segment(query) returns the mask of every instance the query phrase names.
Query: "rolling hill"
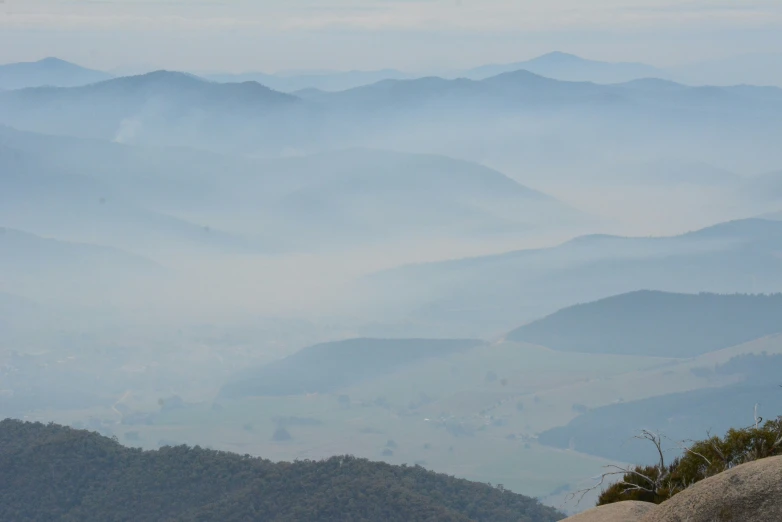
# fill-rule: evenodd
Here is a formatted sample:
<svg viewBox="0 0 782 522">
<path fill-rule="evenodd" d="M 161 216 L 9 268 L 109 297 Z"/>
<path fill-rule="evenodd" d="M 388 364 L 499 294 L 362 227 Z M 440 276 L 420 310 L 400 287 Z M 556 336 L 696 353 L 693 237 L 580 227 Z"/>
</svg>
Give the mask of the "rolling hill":
<svg viewBox="0 0 782 522">
<path fill-rule="evenodd" d="M 496 170 L 470 162 L 439 156 L 357 148 L 303 156 L 277 159 L 251 159 L 188 149 L 144 147 L 87 139 L 31 133 L 0 126 L 0 161 L 5 167 L 0 177 L 1 199 L 7 201 L 0 213 L 7 225 L 39 233 L 131 248 L 139 242 L 204 247 L 229 251 L 277 251 L 287 248 L 330 247 L 381 241 L 389 238 L 452 237 L 513 233 L 534 228 L 585 223 L 585 215 L 544 194 L 517 183 Z"/>
<path fill-rule="evenodd" d="M 54 299 L 61 302 L 101 299 L 108 304 L 118 289 L 131 287 L 138 292 L 165 279 L 167 272 L 163 267 L 146 258 L 117 249 L 102 246 L 53 240 L 9 228 L 0 228 L 0 279 L 3 288 L 14 294 L 35 299 Z"/>
<path fill-rule="evenodd" d="M 686 358 L 736 345 L 771 334 L 782 332 L 782 294 L 768 295 L 728 295 L 702 294 L 694 295 L 647 291 L 638 291 L 564 309 L 512 331 L 507 336 L 508 340 L 542 345 L 557 350 L 577 352 L 643 355 Z"/>
<path fill-rule="evenodd" d="M 258 369 L 247 371 L 223 387 L 220 394 L 221 398 L 232 398 L 248 396 L 275 396 L 302 395 L 312 393 L 330 393 L 366 380 L 389 374 L 427 359 L 442 357 L 466 351 L 481 346 L 484 342 L 477 340 L 374 339 L 354 339 L 321 344 L 306 348 L 286 358 L 269 364 Z"/>
<path fill-rule="evenodd" d="M 142 154 L 123 154 L 131 149 L 99 143 L 95 145 L 65 138 L 37 136 L 0 127 L 0 222 L 7 226 L 61 239 L 149 251 L 161 246 L 178 247 L 201 247 L 239 250 L 249 248 L 248 243 L 217 230 L 209 229 L 169 214 L 181 209 L 173 203 L 149 208 L 149 204 L 164 197 L 163 190 L 168 190 L 169 200 L 181 201 L 188 192 L 194 204 L 199 201 L 193 191 L 184 186 L 180 189 L 173 186 L 174 174 L 164 173 L 165 163 L 159 163 L 156 172 L 146 171 Z M 147 184 L 145 180 L 157 173 L 161 175 L 155 182 Z"/>
<path fill-rule="evenodd" d="M 350 149 L 297 158 L 264 162 L 259 166 L 265 174 L 259 191 L 272 198 L 267 219 L 275 219 L 279 227 L 293 237 L 330 238 L 338 243 L 342 237 L 371 241 L 391 237 L 476 237 L 550 226 L 567 225 L 583 222 L 586 216 L 549 196 L 523 186 L 495 170 L 476 164 L 437 155 L 411 154 L 371 149 Z"/>
<path fill-rule="evenodd" d="M 111 79 L 113 75 L 103 72 L 85 68 L 59 59 L 50 57 L 34 62 L 15 63 L 0 65 L 0 90 L 12 90 L 25 88 L 50 86 L 55 87 L 70 87 L 81 86 Z"/>
<path fill-rule="evenodd" d="M 782 245 L 782 223 L 777 221 L 750 219 L 724 223 L 678 236 L 666 237 L 635 238 L 599 235 L 581 237 L 552 248 L 511 252 L 503 254 L 403 267 L 379 273 L 365 280 L 371 289 L 378 285 L 405 303 L 405 322 L 414 317 L 419 323 L 427 323 L 441 333 L 479 337 L 497 334 L 570 305 L 643 289 L 685 293 L 749 293 L 782 291 L 782 265 L 778 253 Z"/>
<path fill-rule="evenodd" d="M 7 420 L 0 422 L 0 473 L 13 479 L 0 483 L 0 518 L 7 520 L 79 520 L 83 521 L 128 520 L 248 520 L 320 520 L 324 521 L 371 520 L 515 521 L 544 522 L 561 520 L 564 516 L 530 498 L 487 486 L 432 473 L 418 467 L 399 467 L 348 457 L 335 457 L 329 460 L 280 463 L 234 454 L 181 446 L 148 451 L 127 448 L 106 437 L 53 424 L 45 425 Z"/>
<path fill-rule="evenodd" d="M 774 419 L 782 409 L 782 395 L 776 382 L 762 385 L 748 381 L 744 383 L 717 388 L 706 388 L 606 406 L 589 411 L 564 426 L 542 432 L 538 439 L 541 444 L 563 449 L 571 448 L 577 451 L 622 462 L 646 462 L 655 459 L 656 451 L 642 442 L 632 439 L 643 429 L 664 433 L 667 439 L 665 446 L 671 458 L 681 450 L 676 446 L 676 442 L 706 438 L 709 433 L 721 433 L 733 427 L 746 427 L 753 424 L 754 405 L 761 404 L 760 414 Z M 774 368 L 778 371 L 780 367 L 778 360 Z"/>
</svg>

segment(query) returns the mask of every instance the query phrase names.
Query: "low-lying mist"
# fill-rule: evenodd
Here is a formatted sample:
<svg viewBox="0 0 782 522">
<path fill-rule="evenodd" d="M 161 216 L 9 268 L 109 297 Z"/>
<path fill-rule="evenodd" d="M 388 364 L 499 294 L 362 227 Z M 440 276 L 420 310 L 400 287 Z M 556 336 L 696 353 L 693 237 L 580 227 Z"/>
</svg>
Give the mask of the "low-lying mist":
<svg viewBox="0 0 782 522">
<path fill-rule="evenodd" d="M 715 402 L 725 386 L 744 386 L 743 374 L 701 370 L 755 353 L 782 353 L 776 292 L 782 292 L 782 147 L 782 90 L 778 88 L 689 86 L 642 78 L 619 84 L 561 81 L 518 70 L 463 79 L 386 77 L 345 90 L 278 92 L 257 83 L 219 83 L 188 74 L 162 71 L 68 87 L 31 87 L 0 92 L 0 415 L 65 423 L 117 436 L 123 443 L 150 448 L 186 442 L 277 459 L 319 458 L 343 453 L 423 466 L 555 501 L 593 476 L 612 454 L 592 435 L 604 408 L 632 408 L 633 401 L 652 400 L 655 418 L 672 419 L 670 393 L 697 393 Z M 672 422 L 677 433 L 691 435 L 702 422 L 689 415 Z M 715 320 L 731 344 L 714 342 Z M 751 314 L 731 325 L 736 307 Z M 750 357 L 749 378 L 764 364 Z M 680 319 L 666 312 L 684 302 Z M 568 424 L 583 416 L 588 428 Z"/>
</svg>

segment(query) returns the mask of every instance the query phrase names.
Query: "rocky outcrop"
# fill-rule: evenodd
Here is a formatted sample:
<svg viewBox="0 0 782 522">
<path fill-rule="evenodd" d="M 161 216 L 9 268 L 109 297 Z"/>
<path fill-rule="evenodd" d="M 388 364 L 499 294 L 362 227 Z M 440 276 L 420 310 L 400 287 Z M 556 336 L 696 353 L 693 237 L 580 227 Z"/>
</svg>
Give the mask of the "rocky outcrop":
<svg viewBox="0 0 782 522">
<path fill-rule="evenodd" d="M 782 521 L 782 456 L 757 460 L 734 468 L 699 482 L 660 505 L 640 521 L 644 522 L 775 522 Z"/>
<path fill-rule="evenodd" d="M 646 503 L 629 501 L 601 506 L 569 518 L 562 522 L 777 522 L 782 521 L 782 456 L 754 461 L 734 468 L 699 482 L 658 506 Z"/>
<path fill-rule="evenodd" d="M 628 501 L 610 504 L 594 508 L 569 518 L 562 522 L 636 522 L 648 513 L 656 509 L 656 505 L 650 503 L 633 501 Z"/>
</svg>

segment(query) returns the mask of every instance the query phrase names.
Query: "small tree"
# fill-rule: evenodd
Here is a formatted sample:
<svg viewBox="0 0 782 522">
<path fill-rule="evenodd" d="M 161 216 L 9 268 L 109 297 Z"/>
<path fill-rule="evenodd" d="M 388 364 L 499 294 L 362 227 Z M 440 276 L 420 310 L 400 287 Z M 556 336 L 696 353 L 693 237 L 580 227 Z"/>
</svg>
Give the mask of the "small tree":
<svg viewBox="0 0 782 522">
<path fill-rule="evenodd" d="M 722 437 L 708 435 L 704 441 L 685 441 L 677 445 L 683 454 L 667 465 L 665 461 L 661 435 L 644 430 L 636 438 L 650 441 L 655 447 L 659 456 L 659 463 L 648 466 L 635 466 L 628 468 L 613 465 L 609 466 L 596 485 L 576 493 L 582 499 L 588 492 L 601 487 L 614 476 L 620 476 L 619 480 L 603 491 L 598 500 L 598 505 L 630 500 L 661 503 L 703 479 L 716 475 L 741 464 L 768 457 L 782 455 L 782 417 L 761 425 L 761 418 L 751 427 L 740 429 L 731 429 Z"/>
</svg>

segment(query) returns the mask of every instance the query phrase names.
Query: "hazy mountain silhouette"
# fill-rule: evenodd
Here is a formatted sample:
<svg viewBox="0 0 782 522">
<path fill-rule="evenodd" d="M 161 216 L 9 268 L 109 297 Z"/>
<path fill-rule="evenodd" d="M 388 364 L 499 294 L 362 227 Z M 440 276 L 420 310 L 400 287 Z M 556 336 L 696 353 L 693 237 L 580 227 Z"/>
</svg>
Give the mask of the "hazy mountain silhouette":
<svg viewBox="0 0 782 522">
<path fill-rule="evenodd" d="M 102 81 L 112 78 L 111 74 L 100 71 L 89 69 L 55 58 L 46 58 L 36 62 L 29 62 L 0 65 L 0 90 L 8 90 L 47 86 L 60 87 L 72 87 L 85 85 Z"/>
<path fill-rule="evenodd" d="M 83 87 L 26 89 L 0 93 L 0 122 L 25 130 L 150 145 L 186 146 L 275 157 L 289 151 L 315 152 L 319 150 L 363 146 L 414 150 L 422 141 L 414 136 L 422 132 L 431 144 L 423 151 L 456 154 L 466 147 L 499 149 L 513 135 L 501 131 L 513 114 L 561 128 L 564 144 L 590 149 L 589 140 L 609 141 L 630 157 L 648 148 L 649 141 L 660 142 L 662 150 L 683 148 L 679 135 L 698 136 L 681 154 L 705 151 L 714 156 L 727 143 L 751 158 L 768 158 L 766 141 L 756 138 L 777 132 L 782 112 L 782 89 L 740 88 L 651 88 L 645 83 L 610 85 L 552 80 L 527 71 L 509 72 L 480 81 L 431 77 L 411 80 L 388 80 L 340 92 L 309 90 L 300 93 L 304 99 L 271 90 L 257 83 L 225 84 L 211 82 L 186 74 L 161 71 L 134 77 L 120 78 Z M 528 158 L 542 152 L 531 142 L 515 140 L 506 146 Z M 575 157 L 568 151 L 558 151 L 556 158 Z M 533 148 L 530 152 L 518 152 L 523 145 Z"/>
<path fill-rule="evenodd" d="M 371 241 L 395 235 L 424 236 L 436 233 L 439 237 L 504 233 L 527 228 L 574 223 L 586 217 L 549 196 L 523 186 L 492 169 L 468 162 L 435 155 L 410 154 L 370 149 L 351 149 L 297 158 L 263 161 L 259 167 L 267 174 L 256 193 L 269 202 L 268 211 L 280 228 L 295 237 L 310 236 L 327 238 L 354 237 Z"/>
<path fill-rule="evenodd" d="M 0 184 L 5 189 L 0 199 L 7 202 L 0 214 L 9 225 L 46 234 L 123 246 L 168 242 L 171 246 L 194 245 L 229 250 L 254 246 L 272 251 L 288 245 L 300 248 L 381 241 L 388 238 L 461 236 L 513 233 L 530 228 L 583 223 L 586 216 L 551 197 L 528 188 L 485 166 L 435 155 L 411 154 L 369 149 L 352 149 L 291 158 L 256 160 L 185 149 L 136 147 L 102 141 L 31 133 L 0 127 L 0 161 L 6 166 Z"/>
<path fill-rule="evenodd" d="M 391 69 L 385 69 L 374 71 L 329 71 L 320 73 L 300 74 L 268 74 L 264 73 L 212 74 L 203 76 L 210 80 L 222 83 L 228 83 L 252 81 L 260 83 L 278 91 L 292 93 L 307 89 L 315 89 L 325 91 L 341 91 L 389 79 L 405 79 L 413 77 L 406 73 Z"/>
<path fill-rule="evenodd" d="M 782 86 L 782 77 L 779 73 L 782 55 L 771 53 L 755 53 L 709 61 L 698 62 L 670 68 L 660 68 L 638 62 L 611 62 L 588 59 L 573 54 L 555 51 L 524 61 L 500 64 L 487 64 L 468 69 L 438 73 L 447 78 L 466 78 L 479 80 L 507 72 L 524 70 L 553 79 L 571 81 L 586 81 L 605 84 L 642 81 L 648 85 L 654 81 L 661 88 L 665 81 L 675 81 L 690 85 L 716 85 L 725 86 L 745 84 Z M 323 71 L 316 73 L 279 73 L 275 74 L 253 73 L 229 74 L 225 73 L 205 75 L 209 79 L 221 82 L 255 81 L 284 92 L 292 92 L 307 89 L 316 89 L 326 91 L 341 91 L 385 80 L 415 79 L 416 75 L 391 69 L 372 71 Z"/>
<path fill-rule="evenodd" d="M 722 224 L 679 236 L 652 238 L 630 238 L 611 236 L 585 236 L 553 248 L 512 252 L 504 254 L 404 267 L 377 274 L 366 283 L 397 291 L 408 299 L 409 313 L 421 322 L 429 321 L 454 335 L 480 336 L 512 328 L 513 324 L 535 319 L 577 302 L 586 302 L 644 288 L 673 292 L 696 293 L 702 292 L 733 293 L 782 292 L 782 272 L 779 268 L 778 252 L 782 245 L 782 222 L 756 219 L 749 219 Z M 436 300 L 431 300 L 432 295 L 441 296 Z"/>
<path fill-rule="evenodd" d="M 589 81 L 597 83 L 618 83 L 643 78 L 666 78 L 670 75 L 665 71 L 645 64 L 622 62 L 607 62 L 590 60 L 562 52 L 552 52 L 529 60 L 505 64 L 488 64 L 465 70 L 443 72 L 437 74 L 447 78 L 465 78 L 480 80 L 503 73 L 524 70 L 553 79 L 572 81 Z M 284 92 L 291 92 L 308 89 L 316 89 L 326 91 L 341 91 L 386 80 L 412 80 L 426 75 L 416 75 L 392 69 L 371 71 L 325 71 L 318 73 L 302 74 L 273 74 L 255 73 L 206 75 L 210 79 L 223 82 L 232 81 L 255 81 Z"/>
<path fill-rule="evenodd" d="M 673 83 L 654 80 L 605 85 L 591 82 L 561 81 L 542 76 L 526 70 L 514 70 L 480 80 L 431 77 L 403 80 L 387 80 L 339 92 L 329 92 L 311 89 L 296 93 L 326 114 L 340 115 L 339 120 L 366 124 L 372 121 L 371 130 L 377 129 L 377 122 L 366 118 L 380 118 L 386 128 L 406 124 L 411 120 L 417 121 L 426 116 L 445 125 L 465 125 L 468 118 L 493 120 L 512 112 L 540 118 L 555 110 L 560 117 L 565 113 L 581 125 L 587 116 L 601 120 L 603 126 L 616 121 L 615 129 L 630 127 L 636 134 L 639 129 L 628 124 L 638 118 L 644 118 L 654 125 L 667 121 L 683 126 L 698 124 L 707 114 L 722 121 L 741 124 L 751 117 L 755 124 L 766 124 L 765 118 L 782 111 L 782 89 L 745 86 L 727 87 L 691 87 Z"/>
<path fill-rule="evenodd" d="M 632 80 L 624 82 L 616 82 L 615 85 L 621 87 L 625 87 L 630 89 L 649 92 L 653 93 L 658 92 L 668 92 L 686 90 L 688 86 L 670 80 L 658 78 L 641 78 Z"/>
<path fill-rule="evenodd" d="M 557 52 L 552 52 L 530 60 L 508 64 L 486 65 L 465 71 L 462 75 L 472 79 L 483 79 L 500 74 L 513 71 L 524 70 L 553 79 L 571 81 L 586 81 L 605 84 L 625 82 L 642 78 L 667 78 L 667 72 L 645 64 L 622 62 L 606 62 L 585 59 L 572 54 Z"/>
<path fill-rule="evenodd" d="M 557 350 L 590 353 L 605 353 L 685 358 L 733 346 L 774 333 L 782 332 L 782 294 L 769 296 L 757 295 L 678 294 L 648 291 L 638 291 L 567 308 L 510 332 L 507 336 L 508 340 L 541 345 Z"/>
<path fill-rule="evenodd" d="M 269 120 L 277 110 L 295 105 L 298 98 L 274 91 L 257 83 L 225 84 L 213 83 L 185 73 L 158 71 L 139 76 L 118 78 L 81 87 L 63 88 L 38 88 L 4 92 L 0 97 L 0 105 L 3 109 L 3 122 L 21 129 L 57 134 L 113 140 L 118 142 L 178 145 L 196 144 L 205 145 L 208 140 L 214 141 L 216 146 L 223 142 L 233 144 L 248 139 L 274 139 L 273 126 Z M 267 126 L 257 127 L 258 118 L 265 118 Z"/>
<path fill-rule="evenodd" d="M 97 297 L 104 299 L 118 289 L 144 281 L 153 283 L 166 277 L 166 269 L 148 259 L 114 248 L 82 243 L 68 242 L 49 239 L 9 228 L 0 228 L 0 271 L 4 287 L 13 293 L 34 299 L 38 297 L 63 302 L 91 301 Z"/>
<path fill-rule="evenodd" d="M 585 96 L 604 94 L 611 91 L 610 87 L 584 82 L 564 82 L 548 78 L 523 70 L 518 70 L 497 75 L 478 81 L 464 78 L 448 79 L 437 77 L 430 77 L 407 80 L 386 80 L 373 84 L 334 93 L 319 92 L 317 98 L 313 92 L 307 95 L 309 99 L 341 106 L 365 109 L 393 109 L 417 107 L 432 104 L 436 107 L 449 107 L 453 104 L 459 103 L 482 104 L 488 107 L 507 106 L 509 102 L 524 103 L 560 100 L 576 97 L 581 99 Z"/>
<path fill-rule="evenodd" d="M 275 396 L 302 395 L 310 393 L 331 393 L 359 382 L 394 372 L 424 359 L 444 357 L 483 345 L 484 341 L 474 340 L 382 339 L 353 339 L 321 344 L 306 348 L 284 359 L 276 361 L 254 370 L 247 370 L 223 387 L 220 397 L 229 398 L 252 396 Z"/>
<path fill-rule="evenodd" d="M 151 273 L 161 273 L 162 269 L 159 265 L 143 257 L 114 248 L 82 243 L 67 242 L 44 238 L 21 231 L 3 227 L 0 234 L 4 252 L 2 262 L 6 269 L 17 267 L 24 270 L 37 270 L 41 267 L 49 268 L 58 265 L 65 267 L 75 267 L 88 273 L 96 267 L 108 264 L 122 266 L 132 266 Z"/>
<path fill-rule="evenodd" d="M 742 84 L 759 85 L 766 85 L 782 87 L 782 53 L 751 53 L 713 60 L 691 63 L 669 69 L 668 74 L 673 78 L 684 83 L 695 85 L 738 85 Z"/>
<path fill-rule="evenodd" d="M 0 128 L 0 222 L 5 225 L 55 237 L 135 249 L 147 250 L 162 246 L 172 247 L 195 246 L 236 249 L 250 246 L 216 229 L 212 230 L 160 211 L 161 206 L 151 209 L 145 206 L 145 196 L 166 183 L 166 179 L 160 179 L 160 184 L 142 188 L 143 176 L 131 191 L 127 186 L 132 183 L 133 165 L 121 161 L 126 158 L 121 154 L 112 155 L 106 164 L 100 149 L 123 149 L 119 146 L 99 143 L 90 148 L 88 143 L 66 138 L 38 136 Z M 7 143 L 21 145 L 25 149 L 9 147 Z M 120 178 L 124 168 L 128 169 L 126 179 Z"/>
<path fill-rule="evenodd" d="M 772 418 L 782 409 L 782 395 L 776 382 L 753 383 L 753 372 L 746 372 L 743 384 L 721 387 L 700 389 L 600 407 L 589 411 L 573 420 L 565 426 L 557 427 L 541 433 L 538 439 L 542 444 L 564 449 L 571 448 L 577 451 L 619 461 L 636 462 L 647 462 L 659 457 L 652 446 L 631 440 L 643 429 L 662 431 L 671 441 L 694 440 L 705 438 L 708 433 L 722 433 L 731 428 L 751 426 L 754 408 L 759 402 L 763 407 L 762 411 Z M 670 449 L 666 457 L 672 459 L 681 450 L 672 442 L 665 447 Z M 778 361 L 771 367 L 778 371 L 781 366 Z"/>
</svg>

